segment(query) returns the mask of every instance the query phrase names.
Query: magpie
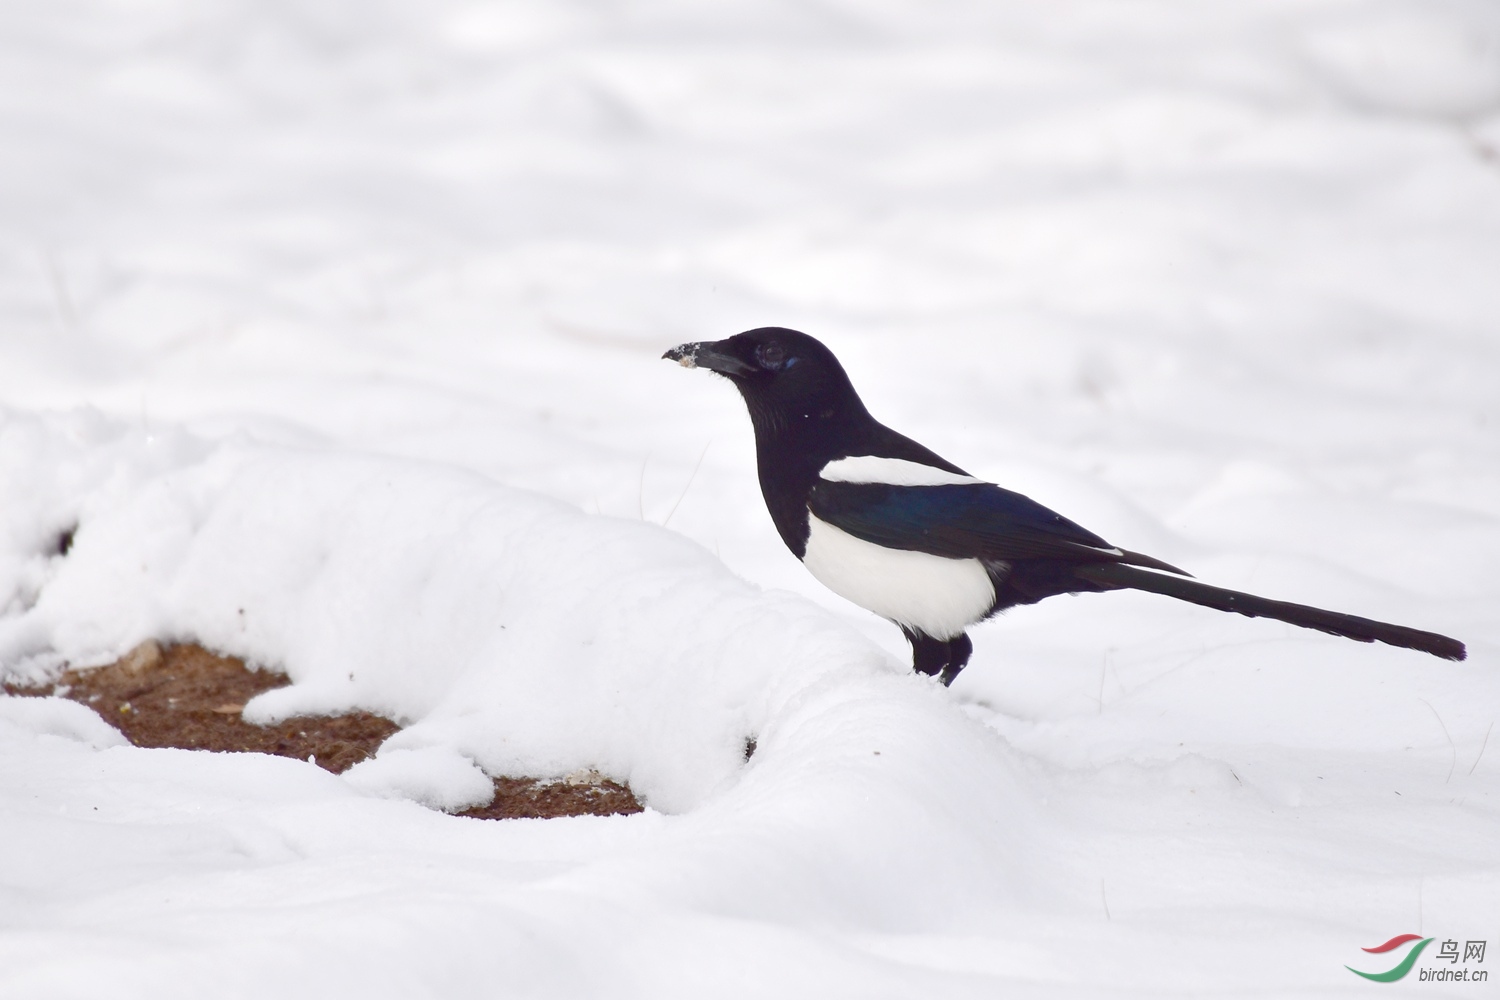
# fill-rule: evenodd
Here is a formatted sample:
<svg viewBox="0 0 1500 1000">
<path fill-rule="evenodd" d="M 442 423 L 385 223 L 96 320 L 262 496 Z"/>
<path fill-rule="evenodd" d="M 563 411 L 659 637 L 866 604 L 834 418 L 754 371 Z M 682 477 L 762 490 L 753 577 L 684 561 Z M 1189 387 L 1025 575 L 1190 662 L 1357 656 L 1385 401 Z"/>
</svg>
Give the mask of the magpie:
<svg viewBox="0 0 1500 1000">
<path fill-rule="evenodd" d="M 979 479 L 920 444 L 879 423 L 869 413 L 834 354 L 817 339 L 795 330 L 766 326 L 715 342 L 684 343 L 665 352 L 663 358 L 724 375 L 740 390 L 754 428 L 761 491 L 780 538 L 818 580 L 834 592 L 898 625 L 912 646 L 914 669 L 951 685 L 973 652 L 965 629 L 1007 609 L 1061 594 L 1136 589 L 1250 617 L 1264 617 L 1364 642 L 1379 641 L 1453 660 L 1466 659 L 1465 644 L 1446 636 L 1205 585 L 1159 559 L 1119 548 L 1027 497 Z"/>
</svg>

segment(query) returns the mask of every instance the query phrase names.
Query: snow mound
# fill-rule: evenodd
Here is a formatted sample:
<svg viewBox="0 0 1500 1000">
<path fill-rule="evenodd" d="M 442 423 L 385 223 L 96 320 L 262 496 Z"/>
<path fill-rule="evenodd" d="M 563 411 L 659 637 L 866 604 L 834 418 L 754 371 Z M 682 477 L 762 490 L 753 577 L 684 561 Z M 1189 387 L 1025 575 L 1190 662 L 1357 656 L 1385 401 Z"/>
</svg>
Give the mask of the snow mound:
<svg viewBox="0 0 1500 1000">
<path fill-rule="evenodd" d="M 74 741 L 95 749 L 125 745 L 129 742 L 115 729 L 103 721 L 97 713 L 79 703 L 60 697 L 42 698 L 0 698 L 0 729 L 37 736 L 48 736 Z"/>
<path fill-rule="evenodd" d="M 899 666 L 831 615 L 792 595 L 763 592 L 736 577 L 697 544 L 653 525 L 582 513 L 564 504 L 437 464 L 234 443 L 211 445 L 181 434 L 162 442 L 79 417 L 44 428 L 44 418 L 12 419 L 0 431 L 11 481 L 38 484 L 5 506 L 11 612 L 0 618 L 0 659 L 16 677 L 41 678 L 61 664 L 108 661 L 147 637 L 197 642 L 288 673 L 294 684 L 258 696 L 245 710 L 250 722 L 366 709 L 406 724 L 383 755 L 349 778 L 361 788 L 399 792 L 445 808 L 476 802 L 479 771 L 553 778 L 588 767 L 628 784 L 655 809 L 688 810 L 743 768 L 745 747 L 796 693 L 830 672 L 896 672 Z M 67 461 L 42 458 L 68 448 L 35 446 L 48 435 L 75 441 Z M 65 555 L 52 539 L 71 532 Z"/>
<path fill-rule="evenodd" d="M 1500 103 L 1500 12 L 1491 4 L 1469 0 L 1428 0 L 1421 4 L 1387 2 L 1341 13 L 1308 31 L 1304 47 L 1316 67 L 1342 92 L 1360 104 L 1380 110 L 1459 118 L 1494 110 Z"/>
<path fill-rule="evenodd" d="M 494 795 L 493 782 L 472 761 L 445 747 L 434 746 L 417 749 L 383 749 L 376 757 L 357 764 L 342 776 L 359 791 L 382 797 L 411 799 L 431 808 L 452 812 L 490 803 Z"/>
</svg>

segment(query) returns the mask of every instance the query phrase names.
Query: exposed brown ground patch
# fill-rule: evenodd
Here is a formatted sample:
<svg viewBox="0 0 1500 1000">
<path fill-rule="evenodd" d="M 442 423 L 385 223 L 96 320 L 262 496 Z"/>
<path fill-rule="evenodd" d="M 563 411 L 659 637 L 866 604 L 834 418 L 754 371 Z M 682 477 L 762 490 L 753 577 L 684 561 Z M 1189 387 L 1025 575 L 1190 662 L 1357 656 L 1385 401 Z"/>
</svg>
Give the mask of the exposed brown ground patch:
<svg viewBox="0 0 1500 1000">
<path fill-rule="evenodd" d="M 265 670 L 251 670 L 238 658 L 220 656 L 194 644 L 164 646 L 147 641 L 113 664 L 95 668 L 67 670 L 51 688 L 31 689 L 4 686 L 8 694 L 37 696 L 57 694 L 89 706 L 135 745 L 224 752 L 257 752 L 308 760 L 336 774 L 373 755 L 382 742 L 401 728 L 395 722 L 363 711 L 332 717 L 296 717 L 267 728 L 246 723 L 240 715 L 245 703 L 259 693 L 290 683 L 286 676 Z M 515 777 L 495 777 L 496 796 L 492 804 L 459 814 L 483 819 L 629 814 L 643 809 L 629 789 L 590 772 L 555 783 Z"/>
<path fill-rule="evenodd" d="M 290 683 L 286 676 L 265 670 L 251 670 L 239 659 L 218 656 L 197 645 L 160 646 L 146 642 L 117 662 L 97 668 L 65 671 L 54 689 L 24 693 L 56 693 L 91 707 L 137 747 L 171 747 L 222 752 L 259 752 L 313 761 L 336 774 L 373 755 L 380 743 L 401 728 L 386 718 L 363 712 L 334 717 L 299 717 L 266 728 L 246 723 L 240 715 L 245 703 L 257 694 Z"/>
<path fill-rule="evenodd" d="M 540 782 L 533 779 L 503 777 L 494 779 L 496 793 L 491 805 L 466 810 L 461 815 L 484 819 L 524 818 L 550 818 L 578 815 L 609 815 L 638 813 L 643 809 L 629 788 L 592 772 L 556 782 Z"/>
</svg>

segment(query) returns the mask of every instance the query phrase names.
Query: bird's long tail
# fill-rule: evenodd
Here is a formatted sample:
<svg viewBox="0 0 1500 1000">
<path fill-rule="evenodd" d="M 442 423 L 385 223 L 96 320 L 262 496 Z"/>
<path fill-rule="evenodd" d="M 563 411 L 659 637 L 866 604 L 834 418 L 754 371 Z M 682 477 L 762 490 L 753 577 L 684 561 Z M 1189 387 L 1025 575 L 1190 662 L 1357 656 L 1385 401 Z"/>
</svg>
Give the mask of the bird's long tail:
<svg viewBox="0 0 1500 1000">
<path fill-rule="evenodd" d="M 1100 563 L 1081 566 L 1073 571 L 1081 578 L 1108 588 L 1131 588 L 1155 593 L 1207 607 L 1252 617 L 1263 617 L 1363 642 L 1378 641 L 1400 647 L 1422 651 L 1448 660 L 1461 661 L 1466 658 L 1466 648 L 1462 642 L 1443 635 L 1287 602 L 1277 601 L 1207 585 L 1199 582 L 1118 563 Z"/>
</svg>

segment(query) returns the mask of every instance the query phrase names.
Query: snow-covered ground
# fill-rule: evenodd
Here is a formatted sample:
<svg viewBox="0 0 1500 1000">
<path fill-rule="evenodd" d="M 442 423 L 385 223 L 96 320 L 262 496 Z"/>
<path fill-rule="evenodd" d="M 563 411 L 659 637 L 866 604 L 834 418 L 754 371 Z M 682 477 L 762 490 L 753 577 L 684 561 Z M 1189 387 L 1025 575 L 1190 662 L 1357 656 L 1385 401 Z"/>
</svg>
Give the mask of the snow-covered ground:
<svg viewBox="0 0 1500 1000">
<path fill-rule="evenodd" d="M 15 679 L 111 658 L 145 637 L 193 639 L 288 672 L 297 683 L 251 703 L 255 718 L 368 707 L 411 725 L 342 778 L 290 759 L 136 749 L 73 702 L 0 699 L 0 996 L 9 997 L 858 996 L 1353 995 L 1382 990 L 1482 995 L 1495 984 L 1366 983 L 1345 970 L 1393 964 L 1359 951 L 1400 933 L 1489 942 L 1485 968 L 1500 981 L 1500 332 L 1500 8 L 1488 0 L 1144 0 L 347 2 L 10 0 L 0 9 L 0 671 Z M 1059 598 L 978 628 L 974 662 L 951 691 L 910 675 L 897 630 L 821 590 L 782 547 L 761 504 L 744 408 L 725 382 L 658 360 L 665 347 L 769 324 L 800 327 L 835 347 L 875 415 L 968 468 L 1212 582 L 1448 633 L 1471 645 L 1462 665 L 1131 594 Z M 584 766 L 630 782 L 650 807 L 642 816 L 495 823 L 449 817 L 499 773 L 557 776 Z"/>
</svg>

